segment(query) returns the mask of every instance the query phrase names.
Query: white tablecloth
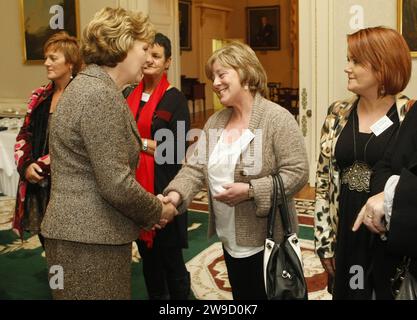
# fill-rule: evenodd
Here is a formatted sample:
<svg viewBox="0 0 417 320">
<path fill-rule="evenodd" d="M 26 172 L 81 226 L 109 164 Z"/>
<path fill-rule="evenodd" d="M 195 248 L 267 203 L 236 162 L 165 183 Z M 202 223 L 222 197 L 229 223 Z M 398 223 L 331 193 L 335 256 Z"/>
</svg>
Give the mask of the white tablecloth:
<svg viewBox="0 0 417 320">
<path fill-rule="evenodd" d="M 19 177 L 16 167 L 14 159 L 14 145 L 16 141 L 16 137 L 18 133 L 18 130 L 14 130 L 0 131 L 0 191 L 6 195 L 11 196 L 16 196 L 17 189 Z"/>
</svg>

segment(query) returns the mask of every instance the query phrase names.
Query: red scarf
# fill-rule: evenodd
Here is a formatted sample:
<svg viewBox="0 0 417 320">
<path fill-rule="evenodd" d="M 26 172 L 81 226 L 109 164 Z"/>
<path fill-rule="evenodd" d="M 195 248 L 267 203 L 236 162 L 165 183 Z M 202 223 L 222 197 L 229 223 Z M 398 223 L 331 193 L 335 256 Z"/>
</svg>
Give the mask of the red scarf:
<svg viewBox="0 0 417 320">
<path fill-rule="evenodd" d="M 140 83 L 128 97 L 127 102 L 134 117 L 137 121 L 138 130 L 142 138 L 153 140 L 151 130 L 154 114 L 157 106 L 170 85 L 167 79 L 167 75 L 164 73 L 160 81 L 148 100 L 143 107 L 144 108 L 139 109 L 140 103 L 142 96 L 144 85 L 143 79 Z M 155 193 L 154 188 L 154 157 L 142 151 L 141 152 L 139 160 L 139 165 L 136 171 L 136 179 L 144 189 L 153 194 Z M 155 231 L 150 231 L 141 230 L 138 238 L 146 242 L 148 248 L 151 248 L 153 244 L 153 239 L 155 235 Z M 139 113 L 139 119 L 138 116 L 138 111 Z"/>
</svg>

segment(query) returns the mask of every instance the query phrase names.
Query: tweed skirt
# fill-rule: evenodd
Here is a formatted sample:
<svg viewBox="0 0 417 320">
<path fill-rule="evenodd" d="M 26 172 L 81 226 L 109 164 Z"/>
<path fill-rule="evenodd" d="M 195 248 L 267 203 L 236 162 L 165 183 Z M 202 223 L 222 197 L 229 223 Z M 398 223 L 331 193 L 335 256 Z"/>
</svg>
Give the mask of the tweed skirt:
<svg viewBox="0 0 417 320">
<path fill-rule="evenodd" d="M 89 244 L 45 238 L 45 250 L 49 273 L 49 283 L 54 300 L 87 300 L 98 299 L 102 300 L 115 299 L 131 299 L 131 243 L 123 245 L 109 245 Z M 59 278 L 61 270 L 64 279 Z"/>
</svg>

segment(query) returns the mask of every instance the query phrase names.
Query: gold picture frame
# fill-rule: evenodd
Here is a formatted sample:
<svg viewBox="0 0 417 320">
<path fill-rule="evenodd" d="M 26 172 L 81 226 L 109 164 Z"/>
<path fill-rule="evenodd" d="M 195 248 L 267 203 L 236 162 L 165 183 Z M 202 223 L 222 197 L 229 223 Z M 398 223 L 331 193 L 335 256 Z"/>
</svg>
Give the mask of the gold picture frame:
<svg viewBox="0 0 417 320">
<path fill-rule="evenodd" d="M 180 49 L 184 51 L 192 51 L 192 37 L 191 33 L 192 29 L 192 4 L 190 0 L 181 0 L 178 2 L 179 8 L 179 25 L 180 45 Z"/>
<path fill-rule="evenodd" d="M 397 14 L 398 12 L 397 25 L 398 31 L 402 34 L 406 41 L 410 49 L 410 53 L 413 58 L 417 57 L 417 0 L 397 0 L 397 7 L 398 5 Z"/>
<path fill-rule="evenodd" d="M 44 60 L 43 46 L 47 39 L 53 34 L 60 31 L 66 31 L 71 35 L 76 37 L 80 34 L 79 29 L 79 0 L 20 0 L 20 10 L 22 38 L 23 60 L 23 64 L 42 64 Z"/>
<path fill-rule="evenodd" d="M 274 6 L 252 7 L 246 7 L 247 42 L 253 50 L 280 50 L 281 46 L 280 31 L 281 33 L 280 5 Z"/>
</svg>

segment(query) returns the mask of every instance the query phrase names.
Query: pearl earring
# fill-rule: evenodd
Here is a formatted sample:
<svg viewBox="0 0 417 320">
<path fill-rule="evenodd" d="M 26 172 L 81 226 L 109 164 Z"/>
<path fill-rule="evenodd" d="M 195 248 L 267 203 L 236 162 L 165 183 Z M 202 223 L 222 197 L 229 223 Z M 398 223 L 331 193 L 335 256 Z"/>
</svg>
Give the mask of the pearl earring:
<svg viewBox="0 0 417 320">
<path fill-rule="evenodd" d="M 380 96 L 385 96 L 386 95 L 386 91 L 384 85 L 382 85 L 380 89 Z"/>
</svg>

